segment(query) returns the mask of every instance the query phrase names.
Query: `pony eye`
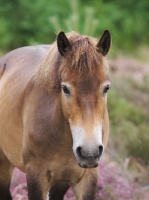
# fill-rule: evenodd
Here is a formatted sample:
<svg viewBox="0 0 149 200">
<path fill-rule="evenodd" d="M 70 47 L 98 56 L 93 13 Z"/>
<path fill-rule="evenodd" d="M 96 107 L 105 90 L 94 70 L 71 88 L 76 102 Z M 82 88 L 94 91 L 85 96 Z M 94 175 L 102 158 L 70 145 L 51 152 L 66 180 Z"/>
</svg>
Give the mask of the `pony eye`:
<svg viewBox="0 0 149 200">
<path fill-rule="evenodd" d="M 66 95 L 70 95 L 70 91 L 68 87 L 64 85 L 62 85 L 62 89 L 63 91 Z"/>
<path fill-rule="evenodd" d="M 111 85 L 106 85 L 104 88 L 103 93 L 106 94 L 111 87 L 109 86 Z"/>
</svg>

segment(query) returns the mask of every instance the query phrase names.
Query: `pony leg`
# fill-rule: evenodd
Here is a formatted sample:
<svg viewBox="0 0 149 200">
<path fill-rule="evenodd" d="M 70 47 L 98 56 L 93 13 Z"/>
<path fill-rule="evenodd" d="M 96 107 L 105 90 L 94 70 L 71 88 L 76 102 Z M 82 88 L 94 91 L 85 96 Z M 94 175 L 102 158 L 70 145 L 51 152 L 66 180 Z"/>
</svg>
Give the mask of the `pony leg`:
<svg viewBox="0 0 149 200">
<path fill-rule="evenodd" d="M 27 183 L 28 191 L 28 199 L 31 200 L 43 200 L 47 199 L 47 195 L 50 187 L 50 181 L 48 177 L 47 179 L 47 173 L 45 171 L 41 171 L 38 167 L 37 169 L 36 166 L 31 166 L 33 167 L 27 167 L 26 172 Z"/>
<path fill-rule="evenodd" d="M 58 183 L 54 185 L 53 185 L 50 190 L 49 193 L 49 200 L 63 200 L 65 194 L 69 188 L 69 185 L 65 183 Z"/>
<path fill-rule="evenodd" d="M 98 173 L 98 169 L 96 168 L 94 169 L 86 169 L 86 170 L 82 178 L 79 183 L 76 184 L 72 186 L 71 187 L 77 199 L 78 200 L 94 200 L 95 196 L 96 189 L 97 187 Z"/>
<path fill-rule="evenodd" d="M 26 172 L 28 191 L 28 199 L 31 200 L 43 200 L 50 198 L 48 199 L 51 200 L 63 200 L 63 198 L 65 194 L 69 187 L 69 185 L 65 183 L 58 183 L 54 185 L 51 187 L 50 180 L 50 171 L 47 171 L 46 174 L 44 170 L 44 172 L 40 171 L 40 169 L 35 169 L 37 168 L 32 166 L 32 168 L 27 168 Z M 49 197 L 47 198 L 47 197 L 48 191 L 49 193 Z M 50 191 L 49 190 L 50 186 L 51 188 Z"/>
<path fill-rule="evenodd" d="M 12 200 L 12 199 L 9 189 L 11 178 L 14 166 L 11 164 L 1 149 L 0 147 L 0 199 L 3 200 Z"/>
</svg>

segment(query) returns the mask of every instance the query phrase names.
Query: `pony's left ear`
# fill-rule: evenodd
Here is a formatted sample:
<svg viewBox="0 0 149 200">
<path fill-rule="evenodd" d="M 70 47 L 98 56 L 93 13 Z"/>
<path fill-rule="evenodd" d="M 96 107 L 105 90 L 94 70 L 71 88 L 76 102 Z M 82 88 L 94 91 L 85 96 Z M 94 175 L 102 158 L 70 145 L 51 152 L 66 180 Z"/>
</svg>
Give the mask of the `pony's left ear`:
<svg viewBox="0 0 149 200">
<path fill-rule="evenodd" d="M 62 56 L 64 56 L 67 50 L 70 46 L 69 40 L 67 38 L 64 32 L 63 31 L 59 33 L 57 37 L 57 46 L 59 51 Z"/>
<path fill-rule="evenodd" d="M 97 45 L 97 47 L 100 53 L 104 54 L 102 55 L 105 56 L 107 54 L 110 48 L 111 44 L 111 36 L 109 31 L 107 30 L 105 30 L 99 41 Z"/>
</svg>

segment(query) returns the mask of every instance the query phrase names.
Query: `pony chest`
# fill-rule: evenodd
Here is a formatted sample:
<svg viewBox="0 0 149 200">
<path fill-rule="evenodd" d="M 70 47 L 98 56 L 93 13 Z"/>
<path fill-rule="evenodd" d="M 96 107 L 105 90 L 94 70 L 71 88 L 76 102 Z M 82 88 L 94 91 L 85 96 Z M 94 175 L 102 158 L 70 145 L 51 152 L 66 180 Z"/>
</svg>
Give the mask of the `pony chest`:
<svg viewBox="0 0 149 200">
<path fill-rule="evenodd" d="M 77 162 L 72 158 L 70 159 L 68 158 L 67 162 L 65 158 L 65 162 L 63 159 L 58 160 L 61 162 L 53 163 L 54 164 L 50 167 L 51 175 L 51 180 L 52 184 L 54 184 L 60 182 L 66 182 L 70 184 L 72 184 L 78 181 L 82 175 L 84 171 L 85 170 L 80 167 L 79 167 Z"/>
</svg>

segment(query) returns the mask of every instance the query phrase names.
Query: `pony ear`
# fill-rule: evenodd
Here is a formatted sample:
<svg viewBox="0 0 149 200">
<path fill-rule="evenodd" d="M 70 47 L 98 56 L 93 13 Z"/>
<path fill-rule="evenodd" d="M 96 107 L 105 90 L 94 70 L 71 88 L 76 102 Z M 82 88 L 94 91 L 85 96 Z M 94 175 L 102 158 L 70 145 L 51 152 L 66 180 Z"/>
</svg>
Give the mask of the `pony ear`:
<svg viewBox="0 0 149 200">
<path fill-rule="evenodd" d="M 64 32 L 63 31 L 59 33 L 57 37 L 57 46 L 59 51 L 62 56 L 64 56 L 67 50 L 70 45 L 69 41 L 66 36 Z"/>
<path fill-rule="evenodd" d="M 105 30 L 99 41 L 97 45 L 98 49 L 103 55 L 104 56 L 107 54 L 110 48 L 111 44 L 111 36 L 109 31 L 107 30 Z"/>
</svg>

